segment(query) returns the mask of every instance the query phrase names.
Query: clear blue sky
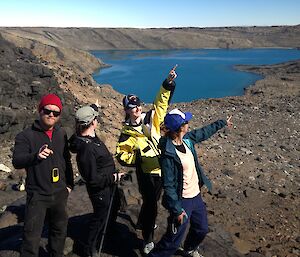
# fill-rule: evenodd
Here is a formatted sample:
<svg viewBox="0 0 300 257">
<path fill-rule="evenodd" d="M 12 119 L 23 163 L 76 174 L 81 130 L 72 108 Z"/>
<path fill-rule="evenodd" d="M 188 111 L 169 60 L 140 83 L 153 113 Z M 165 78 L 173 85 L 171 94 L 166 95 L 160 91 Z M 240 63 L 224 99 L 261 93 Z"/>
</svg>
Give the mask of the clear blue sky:
<svg viewBox="0 0 300 257">
<path fill-rule="evenodd" d="M 0 26 L 27 26 L 70 27 L 134 27 L 138 28 L 157 27 L 185 27 L 189 26 L 200 27 L 229 26 L 244 26 L 295 25 L 300 24 L 300 0 L 174 0 L 172 1 L 166 0 L 58 0 L 0 0 Z"/>
</svg>

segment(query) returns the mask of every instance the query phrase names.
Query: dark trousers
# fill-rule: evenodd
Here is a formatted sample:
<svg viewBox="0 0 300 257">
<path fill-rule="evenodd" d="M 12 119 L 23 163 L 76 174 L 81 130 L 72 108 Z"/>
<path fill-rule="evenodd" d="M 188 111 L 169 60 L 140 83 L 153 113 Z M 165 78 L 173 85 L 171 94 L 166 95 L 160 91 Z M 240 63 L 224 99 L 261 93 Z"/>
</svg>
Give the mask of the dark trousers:
<svg viewBox="0 0 300 257">
<path fill-rule="evenodd" d="M 139 186 L 140 194 L 141 192 L 143 202 L 141 208 L 138 220 L 138 225 L 142 228 L 142 233 L 145 243 L 148 243 L 153 241 L 154 230 L 155 222 L 157 216 L 158 202 L 159 201 L 162 189 L 162 184 L 161 177 L 157 175 L 153 175 L 142 173 L 138 178 Z"/>
<path fill-rule="evenodd" d="M 87 237 L 85 254 L 89 256 L 94 254 L 98 251 L 102 237 L 103 236 L 105 223 L 108 215 L 110 215 L 107 230 L 107 234 L 114 224 L 116 220 L 120 204 L 119 194 L 118 193 L 118 189 L 116 188 L 114 196 L 112 194 L 113 188 L 108 187 L 101 191 L 97 193 L 89 194 L 90 199 L 93 207 L 93 213 L 89 221 L 88 229 L 88 233 Z M 108 211 L 111 198 L 114 197 L 111 210 L 110 214 Z"/>
<path fill-rule="evenodd" d="M 174 229 L 172 229 L 172 223 L 174 223 L 174 217 L 169 216 L 168 221 L 168 229 L 162 238 L 148 256 L 153 257 L 165 257 L 172 256 L 176 251 L 180 245 L 183 239 L 188 223 L 190 221 L 190 227 L 184 243 L 184 249 L 188 251 L 196 249 L 205 237 L 208 232 L 208 227 L 206 207 L 202 199 L 200 194 L 194 198 L 184 199 L 182 201 L 182 206 L 189 217 L 185 223 L 177 227 L 177 233 L 174 233 Z"/>
<path fill-rule="evenodd" d="M 59 257 L 63 256 L 64 245 L 67 232 L 67 226 L 68 218 L 66 208 L 68 193 L 67 188 L 64 190 L 56 193 L 51 196 L 46 196 L 35 193 L 27 193 L 27 199 L 25 213 L 24 227 L 23 240 L 21 250 L 21 257 L 31 257 L 39 255 L 39 245 L 46 215 L 47 214 L 49 225 L 48 243 L 49 247 L 49 255 L 52 257 Z"/>
</svg>

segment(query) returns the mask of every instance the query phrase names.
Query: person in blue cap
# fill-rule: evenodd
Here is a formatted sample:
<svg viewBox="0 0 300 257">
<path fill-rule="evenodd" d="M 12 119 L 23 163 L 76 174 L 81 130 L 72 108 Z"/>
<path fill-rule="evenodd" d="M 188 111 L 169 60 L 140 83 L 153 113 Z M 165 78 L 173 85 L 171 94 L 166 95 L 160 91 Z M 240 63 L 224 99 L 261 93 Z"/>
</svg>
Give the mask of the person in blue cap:
<svg viewBox="0 0 300 257">
<path fill-rule="evenodd" d="M 160 139 L 159 146 L 161 150 L 160 162 L 164 192 L 162 204 L 169 211 L 170 215 L 168 218 L 168 229 L 156 246 L 147 256 L 156 257 L 165 257 L 172 256 L 179 247 L 184 237 L 187 226 L 190 222 L 190 227 L 184 243 L 184 248 L 185 256 L 201 256 L 196 249 L 205 237 L 208 232 L 208 227 L 206 206 L 201 197 L 200 191 L 204 184 L 211 191 L 211 184 L 209 180 L 205 175 L 198 161 L 194 145 L 209 138 L 220 129 L 226 126 L 232 126 L 231 117 L 226 120 L 219 120 L 199 129 L 188 132 L 189 125 L 188 124 L 192 117 L 192 113 L 188 112 L 183 112 L 178 109 L 174 109 L 166 115 L 164 120 L 165 132 L 165 136 Z"/>
</svg>

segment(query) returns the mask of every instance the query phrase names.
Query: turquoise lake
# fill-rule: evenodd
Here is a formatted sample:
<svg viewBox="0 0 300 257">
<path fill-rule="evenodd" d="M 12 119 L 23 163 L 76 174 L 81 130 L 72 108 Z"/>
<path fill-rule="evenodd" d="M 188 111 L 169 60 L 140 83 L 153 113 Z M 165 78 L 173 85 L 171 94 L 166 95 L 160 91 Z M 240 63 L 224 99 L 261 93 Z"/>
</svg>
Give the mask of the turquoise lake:
<svg viewBox="0 0 300 257">
<path fill-rule="evenodd" d="M 100 84 L 111 84 L 113 88 L 123 94 L 133 93 L 139 96 L 144 102 L 149 103 L 153 102 L 155 96 L 163 80 L 167 76 L 170 69 L 176 64 L 178 64 L 176 71 L 178 75 L 176 80 L 177 86 L 171 102 L 183 102 L 206 98 L 217 98 L 227 96 L 243 95 L 244 89 L 262 77 L 256 74 L 238 71 L 234 69 L 234 65 L 241 64 L 259 65 L 268 64 L 274 64 L 293 60 L 300 59 L 300 51 L 295 49 L 236 49 L 232 50 L 220 49 L 198 49 L 196 50 L 141 50 L 127 51 L 123 50 L 91 51 L 92 54 L 106 63 L 113 66 L 104 69 L 94 74 L 94 79 Z"/>
</svg>

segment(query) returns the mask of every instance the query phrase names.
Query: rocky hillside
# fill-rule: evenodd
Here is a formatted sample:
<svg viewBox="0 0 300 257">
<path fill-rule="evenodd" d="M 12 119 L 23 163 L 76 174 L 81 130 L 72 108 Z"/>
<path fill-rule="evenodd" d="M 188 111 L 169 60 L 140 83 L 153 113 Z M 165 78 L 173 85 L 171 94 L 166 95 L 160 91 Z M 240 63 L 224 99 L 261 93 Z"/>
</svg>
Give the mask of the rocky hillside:
<svg viewBox="0 0 300 257">
<path fill-rule="evenodd" d="M 144 29 L 122 28 L 0 28 L 0 31 L 4 32 L 14 37 L 24 38 L 37 41 L 52 46 L 72 47 L 77 49 L 88 50 L 123 49 L 167 49 L 190 48 L 237 48 L 282 47 L 300 47 L 300 25 L 296 26 L 251 27 L 200 28 L 162 28 Z"/>
<path fill-rule="evenodd" d="M 68 97 L 68 94 L 64 95 L 63 91 L 59 88 L 53 72 L 48 68 L 42 64 L 42 61 L 32 54 L 29 49 L 16 47 L 11 43 L 4 40 L 0 34 L 0 50 L 1 54 L 0 71 L 0 90 L 1 94 L 0 99 L 0 118 L 0 131 L 2 138 L 13 139 L 17 131 L 19 131 L 32 122 L 36 108 L 36 104 L 42 96 L 48 92 L 54 92 L 61 96 L 65 104 Z"/>
<path fill-rule="evenodd" d="M 106 65 L 88 53 L 78 49 L 59 47 L 45 44 L 41 42 L 30 39 L 13 36 L 6 33 L 0 33 L 1 41 L 0 47 L 1 49 L 1 55 L 0 64 L 3 68 L 0 74 L 1 78 L 0 82 L 1 88 L 1 100 L 0 104 L 3 110 L 0 117 L 3 137 L 7 137 L 10 132 L 9 139 L 13 138 L 16 132 L 30 123 L 36 116 L 36 107 L 41 96 L 47 92 L 57 92 L 63 99 L 65 107 L 62 118 L 62 122 L 70 133 L 73 129 L 75 106 L 77 108 L 80 104 L 93 103 L 98 99 L 101 105 L 102 110 L 105 114 L 106 107 L 110 109 L 111 105 L 115 105 L 121 108 L 121 96 L 108 85 L 102 85 L 98 87 L 92 78 L 91 73 L 97 69 Z M 106 113 L 103 118 L 103 122 L 107 123 L 112 122 L 111 114 Z M 69 101 L 64 100 L 65 95 L 69 97 Z M 122 115 L 117 110 L 115 116 Z"/>
<path fill-rule="evenodd" d="M 300 255 L 300 218 L 299 214 L 300 196 L 299 188 L 300 102 L 300 61 L 268 66 L 239 66 L 238 69 L 262 74 L 265 78 L 247 89 L 244 96 L 219 99 L 211 99 L 171 105 L 193 113 L 194 117 L 190 123 L 191 128 L 200 127 L 220 118 L 233 114 L 234 129 L 221 131 L 196 149 L 206 172 L 213 182 L 214 191 L 211 195 L 203 192 L 203 196 L 207 204 L 209 216 L 210 232 L 200 249 L 206 257 L 239 257 L 286 256 L 295 257 Z M 0 256 L 18 256 L 24 213 L 24 193 L 14 190 L 21 173 L 11 167 L 11 150 L 14 135 L 30 123 L 36 116 L 36 109 L 40 96 L 47 92 L 55 92 L 61 96 L 65 105 L 62 122 L 70 134 L 73 129 L 74 110 L 83 104 L 95 102 L 98 98 L 101 105 L 101 114 L 102 122 L 98 133 L 113 153 L 123 116 L 121 101 L 122 96 L 107 85 L 96 85 L 91 76 L 93 70 L 104 65 L 88 53 L 74 48 L 78 41 L 72 35 L 82 39 L 80 49 L 92 49 L 96 42 L 104 49 L 113 44 L 121 46 L 120 39 L 124 40 L 123 47 L 136 48 L 133 43 L 128 44 L 130 37 L 123 37 L 125 31 L 140 31 L 133 29 L 124 30 L 99 29 L 105 36 L 107 43 L 98 40 L 97 35 L 85 37 L 94 31 L 90 29 L 13 28 L 1 29 L 0 46 L 0 130 L 1 140 L 0 169 Z M 134 228 L 141 202 L 134 174 L 132 180 L 124 181 L 122 186 L 123 198 L 123 211 L 118 218 L 119 226 L 110 239 L 105 249 L 105 256 L 140 256 L 141 234 Z M 92 209 L 84 187 L 79 184 L 70 195 L 68 207 L 70 217 L 68 235 L 65 251 L 66 256 L 80 256 L 81 243 L 88 216 Z M 285 41 L 286 46 L 296 46 L 299 26 L 291 27 L 259 28 L 235 28 L 237 34 L 259 34 L 252 42 L 271 42 L 272 34 L 277 47 Z M 156 231 L 155 241 L 160 238 L 165 229 L 167 212 L 162 207 L 157 222 L 159 227 Z M 220 39 L 224 33 L 233 33 L 234 28 L 212 29 L 202 29 L 191 28 L 182 30 L 214 33 L 219 30 Z M 142 34 L 157 29 L 141 30 L 140 41 L 144 48 L 146 44 L 154 46 L 157 40 L 141 41 L 147 38 Z M 43 255 L 47 250 L 45 238 L 43 238 L 41 248 Z M 181 29 L 169 29 L 173 32 L 180 33 Z M 46 38 L 44 31 L 53 31 Z M 114 42 L 116 32 L 120 37 Z M 161 49 L 168 46 L 161 43 Z M 184 39 L 178 36 L 178 42 Z M 85 48 L 89 43 L 92 48 Z M 166 32 L 168 29 L 156 30 Z"/>
</svg>

